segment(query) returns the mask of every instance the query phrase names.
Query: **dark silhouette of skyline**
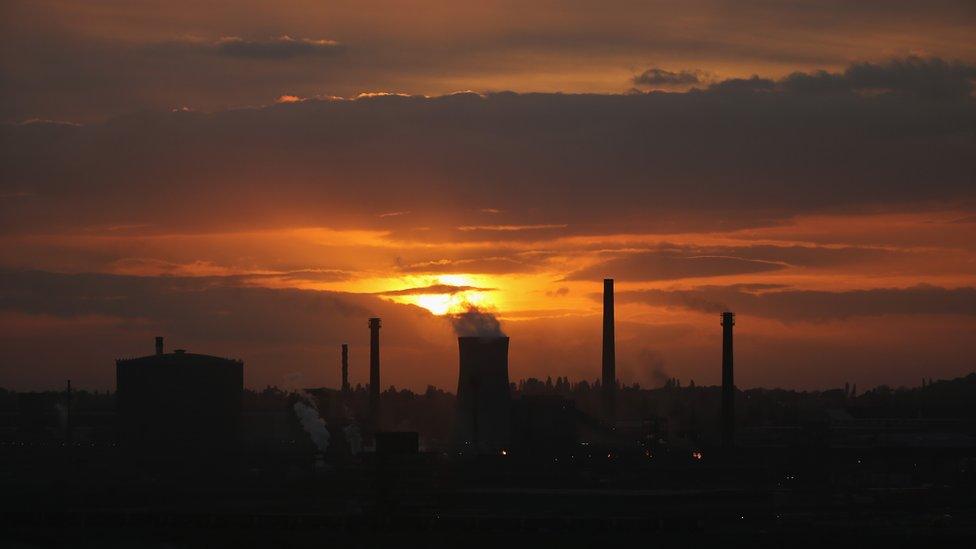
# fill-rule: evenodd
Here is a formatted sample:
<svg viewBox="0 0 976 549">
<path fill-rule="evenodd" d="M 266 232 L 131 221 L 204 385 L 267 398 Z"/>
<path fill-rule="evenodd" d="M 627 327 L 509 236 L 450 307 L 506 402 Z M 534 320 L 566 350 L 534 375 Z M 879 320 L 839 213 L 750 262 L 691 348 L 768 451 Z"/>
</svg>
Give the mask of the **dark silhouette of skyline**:
<svg viewBox="0 0 976 549">
<path fill-rule="evenodd" d="M 976 537 L 976 191 L 973 180 L 976 151 L 976 13 L 968 2 L 631 2 L 382 2 L 270 3 L 5 0 L 0 37 L 0 361 L 0 548 L 13 547 L 543 547 L 968 547 Z"/>
</svg>

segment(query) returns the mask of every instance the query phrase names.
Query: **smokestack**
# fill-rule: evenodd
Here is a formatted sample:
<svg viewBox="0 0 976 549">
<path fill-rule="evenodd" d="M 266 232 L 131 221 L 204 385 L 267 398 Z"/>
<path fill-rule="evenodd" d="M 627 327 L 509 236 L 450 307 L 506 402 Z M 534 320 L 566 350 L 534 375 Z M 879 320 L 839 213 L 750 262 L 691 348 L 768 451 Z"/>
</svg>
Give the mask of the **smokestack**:
<svg viewBox="0 0 976 549">
<path fill-rule="evenodd" d="M 341 392 L 346 393 L 350 390 L 348 378 L 348 344 L 343 343 L 341 346 Z"/>
<path fill-rule="evenodd" d="M 603 330 L 602 386 L 603 392 L 605 411 L 608 419 L 615 420 L 616 381 L 615 370 L 614 299 L 614 279 L 604 279 Z"/>
<path fill-rule="evenodd" d="M 379 407 L 380 385 L 380 367 L 379 332 L 381 325 L 381 318 L 369 318 L 370 336 L 370 376 L 369 399 L 369 407 L 371 427 L 374 433 L 379 427 Z"/>
<path fill-rule="evenodd" d="M 459 372 L 457 398 L 456 441 L 461 448 L 480 453 L 495 453 L 507 448 L 510 441 L 510 394 L 508 372 L 509 337 L 458 337 L 459 353 Z"/>
<path fill-rule="evenodd" d="M 722 445 L 727 448 L 734 447 L 734 426 L 735 422 L 734 405 L 734 395 L 735 391 L 733 375 L 733 330 L 735 314 L 731 312 L 722 312 L 723 339 L 722 362 Z"/>
<path fill-rule="evenodd" d="M 164 338 L 161 336 L 155 336 L 155 354 L 160 355 L 164 354 Z"/>
</svg>

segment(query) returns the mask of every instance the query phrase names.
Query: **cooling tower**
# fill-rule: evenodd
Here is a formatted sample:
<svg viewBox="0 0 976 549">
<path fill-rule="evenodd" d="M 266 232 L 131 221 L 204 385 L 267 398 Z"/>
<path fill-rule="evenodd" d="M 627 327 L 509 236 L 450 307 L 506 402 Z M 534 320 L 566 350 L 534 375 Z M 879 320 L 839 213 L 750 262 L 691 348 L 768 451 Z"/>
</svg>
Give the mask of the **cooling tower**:
<svg viewBox="0 0 976 549">
<path fill-rule="evenodd" d="M 480 453 L 494 453 L 507 448 L 510 441 L 510 394 L 508 372 L 508 359 L 509 337 L 459 337 L 459 374 L 457 398 L 456 440 L 462 450 Z"/>
</svg>

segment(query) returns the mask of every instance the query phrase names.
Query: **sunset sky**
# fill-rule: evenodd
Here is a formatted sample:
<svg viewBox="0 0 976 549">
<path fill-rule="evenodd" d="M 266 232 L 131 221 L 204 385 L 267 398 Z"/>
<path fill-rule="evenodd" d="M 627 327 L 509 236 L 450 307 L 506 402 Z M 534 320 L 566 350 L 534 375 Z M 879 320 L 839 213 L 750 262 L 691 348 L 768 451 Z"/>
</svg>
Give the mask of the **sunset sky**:
<svg viewBox="0 0 976 549">
<path fill-rule="evenodd" d="M 612 0 L 547 2 L 77 1 L 11 1 L 0 5 L 0 388 L 37 389 L 72 384 L 91 389 L 114 388 L 114 359 L 151 353 L 153 335 L 166 335 L 168 347 L 244 359 L 248 387 L 338 385 L 339 344 L 350 342 L 352 382 L 367 382 L 368 317 L 383 317 L 383 386 L 455 388 L 458 349 L 446 314 L 474 305 L 494 312 L 511 338 L 511 377 L 599 378 L 602 278 L 617 280 L 617 371 L 622 382 L 656 387 L 669 377 L 709 385 L 720 382 L 720 311 L 736 311 L 736 382 L 741 387 L 899 386 L 976 371 L 976 4 L 968 1 L 698 0 L 678 2 Z"/>
</svg>

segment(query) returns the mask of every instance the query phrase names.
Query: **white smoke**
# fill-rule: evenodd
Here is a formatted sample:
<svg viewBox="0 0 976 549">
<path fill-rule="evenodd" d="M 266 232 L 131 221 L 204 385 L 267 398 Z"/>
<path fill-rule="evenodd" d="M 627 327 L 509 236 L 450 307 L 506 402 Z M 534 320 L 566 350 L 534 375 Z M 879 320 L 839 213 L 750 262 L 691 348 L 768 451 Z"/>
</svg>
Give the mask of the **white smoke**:
<svg viewBox="0 0 976 549">
<path fill-rule="evenodd" d="M 297 401 L 294 405 L 294 410 L 303 428 L 309 435 L 315 445 L 320 452 L 325 453 L 329 445 L 331 436 L 324 421 L 315 407 L 302 401 Z"/>
<path fill-rule="evenodd" d="M 68 409 L 66 405 L 61 403 L 56 403 L 54 406 L 58 416 L 59 425 L 62 430 L 64 430 L 67 428 L 68 416 Z"/>
<path fill-rule="evenodd" d="M 363 443 L 361 433 L 359 427 L 355 423 L 351 423 L 344 428 L 344 432 L 351 454 L 354 456 L 358 455 L 362 450 Z"/>
<path fill-rule="evenodd" d="M 473 306 L 469 306 L 467 310 L 461 313 L 451 315 L 450 319 L 456 334 L 461 337 L 482 337 L 486 338 L 497 337 L 506 337 L 497 318 L 491 313 Z"/>
</svg>

